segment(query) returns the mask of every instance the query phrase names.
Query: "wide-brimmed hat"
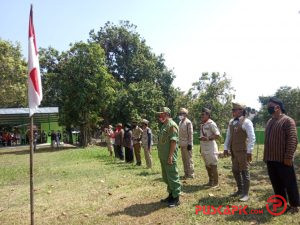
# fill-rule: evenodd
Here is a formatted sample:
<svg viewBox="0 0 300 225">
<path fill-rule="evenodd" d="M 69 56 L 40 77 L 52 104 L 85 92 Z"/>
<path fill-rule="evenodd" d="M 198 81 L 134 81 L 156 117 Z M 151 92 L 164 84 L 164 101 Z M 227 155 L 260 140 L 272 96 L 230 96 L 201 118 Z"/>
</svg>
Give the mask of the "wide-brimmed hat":
<svg viewBox="0 0 300 225">
<path fill-rule="evenodd" d="M 148 125 L 149 123 L 149 121 L 145 119 L 142 119 L 142 124 L 144 124 Z"/>
<path fill-rule="evenodd" d="M 232 109 L 236 109 L 245 110 L 246 106 L 245 104 L 236 102 L 234 103 L 232 103 Z"/>
<path fill-rule="evenodd" d="M 179 113 L 182 114 L 188 114 L 188 110 L 185 108 L 180 108 L 180 109 Z"/>
<path fill-rule="evenodd" d="M 170 115 L 171 115 L 171 111 L 168 107 L 164 107 L 158 112 L 157 113 L 157 114 L 168 113 Z"/>
</svg>

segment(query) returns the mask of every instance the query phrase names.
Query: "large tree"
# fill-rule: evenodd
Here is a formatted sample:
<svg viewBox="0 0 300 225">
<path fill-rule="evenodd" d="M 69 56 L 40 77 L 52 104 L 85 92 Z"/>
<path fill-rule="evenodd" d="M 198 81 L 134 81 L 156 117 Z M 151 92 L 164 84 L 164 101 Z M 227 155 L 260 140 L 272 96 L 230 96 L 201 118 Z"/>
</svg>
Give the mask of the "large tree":
<svg viewBox="0 0 300 225">
<path fill-rule="evenodd" d="M 103 119 L 101 116 L 114 99 L 115 94 L 114 85 L 114 80 L 111 74 L 108 73 L 105 63 L 105 57 L 103 49 L 97 44 L 92 43 L 88 44 L 80 42 L 73 45 L 68 52 L 62 54 L 60 63 L 61 65 L 61 72 L 59 81 L 61 93 L 61 98 L 63 102 L 61 109 L 63 113 L 62 122 L 67 125 L 80 128 L 81 137 L 80 142 L 82 146 L 88 145 L 91 129 Z"/>
<path fill-rule="evenodd" d="M 60 63 L 61 61 L 61 53 L 57 50 L 51 47 L 46 48 L 40 48 L 39 51 L 40 68 L 42 76 L 40 77 L 42 78 L 43 96 L 42 106 L 62 106 L 61 92 L 61 88 L 60 84 L 62 71 L 61 70 L 62 63 Z"/>
<path fill-rule="evenodd" d="M 231 84 L 231 80 L 227 77 L 226 73 L 222 74 L 215 72 L 211 73 L 203 73 L 197 82 L 193 83 L 193 89 L 192 87 L 193 97 L 193 102 L 192 107 L 191 114 L 194 119 L 194 122 L 197 128 L 200 122 L 200 114 L 203 107 L 206 107 L 212 110 L 212 117 L 219 127 L 220 128 L 226 128 L 229 120 L 231 118 L 232 100 L 234 97 L 234 90 Z"/>
<path fill-rule="evenodd" d="M 172 71 L 166 67 L 164 59 L 162 55 L 157 56 L 152 52 L 150 47 L 146 45 L 146 41 L 140 36 L 136 30 L 136 26 L 127 21 L 121 21 L 119 26 L 108 21 L 97 33 L 93 29 L 90 33 L 90 42 L 95 42 L 101 45 L 105 52 L 106 56 L 106 61 L 110 72 L 116 79 L 122 83 L 124 88 L 128 87 L 129 84 L 144 81 L 154 83 L 159 86 L 163 93 L 166 105 L 172 108 L 175 100 L 174 95 L 174 90 L 172 86 L 172 83 L 175 77 Z"/>
<path fill-rule="evenodd" d="M 20 44 L 15 44 L 15 45 L 8 41 L 2 40 L 0 38 L 0 107 L 27 107 L 27 68 L 26 63 L 22 56 L 21 51 Z"/>
</svg>

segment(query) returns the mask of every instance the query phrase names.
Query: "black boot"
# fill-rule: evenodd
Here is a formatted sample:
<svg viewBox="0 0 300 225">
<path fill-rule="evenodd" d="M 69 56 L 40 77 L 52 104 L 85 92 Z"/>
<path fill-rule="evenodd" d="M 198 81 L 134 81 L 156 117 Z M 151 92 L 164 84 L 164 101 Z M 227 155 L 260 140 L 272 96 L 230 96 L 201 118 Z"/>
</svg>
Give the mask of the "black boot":
<svg viewBox="0 0 300 225">
<path fill-rule="evenodd" d="M 209 178 L 209 182 L 206 184 L 204 185 L 207 186 L 212 186 L 213 184 L 212 174 L 212 170 L 211 166 L 206 166 L 207 173 Z"/>
<path fill-rule="evenodd" d="M 250 175 L 248 170 L 244 170 L 242 171 L 243 185 L 243 194 L 241 198 L 238 200 L 245 202 L 249 200 L 249 196 L 250 180 Z"/>
<path fill-rule="evenodd" d="M 168 207 L 171 208 L 178 206 L 180 204 L 179 197 L 180 196 L 178 196 L 174 198 L 171 196 L 171 198 L 168 203 Z"/>
<path fill-rule="evenodd" d="M 170 192 L 169 195 L 167 198 L 163 199 L 160 200 L 161 203 L 168 203 L 172 197 L 172 195 Z"/>
<path fill-rule="evenodd" d="M 212 172 L 213 182 L 212 187 L 215 188 L 219 187 L 218 178 L 218 174 L 217 165 L 212 165 L 211 168 Z"/>
<path fill-rule="evenodd" d="M 233 174 L 237 184 L 238 190 L 230 195 L 230 197 L 237 197 L 243 195 L 243 186 L 241 174 L 239 171 L 233 171 Z"/>
</svg>

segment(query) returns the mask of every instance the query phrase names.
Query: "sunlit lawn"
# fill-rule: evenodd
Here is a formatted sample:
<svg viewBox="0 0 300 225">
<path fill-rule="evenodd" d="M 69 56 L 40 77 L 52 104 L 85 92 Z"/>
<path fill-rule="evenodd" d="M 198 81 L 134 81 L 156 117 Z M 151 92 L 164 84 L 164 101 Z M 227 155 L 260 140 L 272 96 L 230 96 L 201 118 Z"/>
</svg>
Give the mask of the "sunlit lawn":
<svg viewBox="0 0 300 225">
<path fill-rule="evenodd" d="M 271 216 L 266 209 L 266 199 L 273 194 L 266 172 L 266 167 L 262 160 L 262 146 L 259 150 L 259 159 L 256 163 L 256 147 L 251 170 L 251 198 L 249 202 L 242 204 L 236 199 L 227 196 L 234 191 L 235 185 L 231 172 L 231 163 L 229 158 L 219 160 L 220 188 L 213 190 L 202 186 L 208 181 L 204 165 L 199 153 L 199 146 L 195 146 L 194 153 L 195 173 L 197 177 L 193 180 L 183 181 L 181 203 L 179 207 L 171 209 L 160 203 L 160 199 L 166 197 L 166 185 L 161 181 L 160 167 L 157 156 L 157 151 L 154 147 L 153 153 L 154 167 L 151 171 L 145 168 L 145 164 L 141 167 L 124 163 L 109 157 L 106 148 L 92 147 L 85 149 L 67 149 L 56 151 L 52 151 L 48 149 L 38 151 L 35 155 L 35 214 L 36 224 L 216 224 L 300 224 L 300 214 L 292 216 L 288 214 L 277 217 Z M 0 149 L 0 224 L 30 224 L 29 200 L 28 151 Z M 221 205 L 247 205 L 249 210 L 254 209 L 263 209 L 264 213 L 260 215 L 240 215 L 236 213 L 232 215 L 205 215 L 201 212 L 196 216 L 195 211 L 195 205 L 213 205 L 217 207 Z M 180 174 L 183 175 L 182 162 L 178 160 Z M 300 170 L 296 169 L 298 176 Z"/>
</svg>

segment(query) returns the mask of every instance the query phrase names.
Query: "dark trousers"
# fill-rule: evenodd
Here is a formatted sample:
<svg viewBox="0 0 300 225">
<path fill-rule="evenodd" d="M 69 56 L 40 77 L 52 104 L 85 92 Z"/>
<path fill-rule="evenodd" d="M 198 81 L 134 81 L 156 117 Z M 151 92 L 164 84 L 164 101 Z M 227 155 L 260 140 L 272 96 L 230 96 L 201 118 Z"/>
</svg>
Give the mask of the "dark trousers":
<svg viewBox="0 0 300 225">
<path fill-rule="evenodd" d="M 115 157 L 121 158 L 119 159 L 124 160 L 124 158 L 123 147 L 119 145 L 116 145 L 116 150 L 117 156 Z"/>
<path fill-rule="evenodd" d="M 115 158 L 119 158 L 116 145 L 114 143 L 113 146 L 113 151 L 114 149 Z"/>
<path fill-rule="evenodd" d="M 125 147 L 125 160 L 126 162 L 130 162 L 130 163 L 134 161 L 133 156 L 133 149 L 128 147 Z"/>
<path fill-rule="evenodd" d="M 276 195 L 280 195 L 286 199 L 287 201 L 287 195 L 288 197 L 288 201 L 291 206 L 299 206 L 299 194 L 294 166 L 291 167 L 287 166 L 280 162 L 271 161 L 267 161 L 267 167 L 269 176 L 274 192 Z"/>
</svg>

